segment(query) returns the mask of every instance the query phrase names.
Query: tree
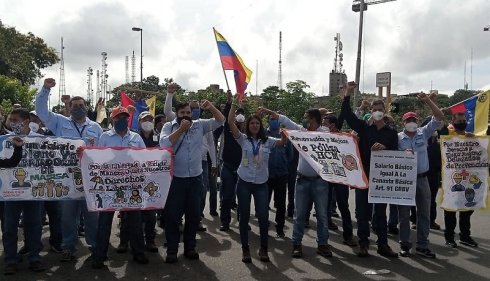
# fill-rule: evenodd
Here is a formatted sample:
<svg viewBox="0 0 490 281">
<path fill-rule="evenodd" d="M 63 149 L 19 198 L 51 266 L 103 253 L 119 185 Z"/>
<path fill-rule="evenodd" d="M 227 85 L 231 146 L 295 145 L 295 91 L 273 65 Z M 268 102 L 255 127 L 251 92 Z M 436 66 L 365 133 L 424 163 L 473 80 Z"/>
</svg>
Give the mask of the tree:
<svg viewBox="0 0 490 281">
<path fill-rule="evenodd" d="M 29 32 L 26 36 L 15 29 L 16 28 L 4 26 L 0 20 L 0 75 L 4 75 L 8 77 L 14 78 L 20 81 L 22 85 L 30 85 L 34 84 L 35 80 L 42 77 L 40 70 L 57 63 L 59 59 L 54 48 L 48 47 L 42 39 Z"/>
<path fill-rule="evenodd" d="M 313 101 L 315 95 L 310 92 L 305 92 L 309 87 L 306 82 L 299 80 L 291 82 L 286 83 L 286 91 L 282 91 L 279 98 L 280 102 L 279 108 L 288 116 L 293 120 L 297 122 L 301 121 L 306 110 L 310 108 Z"/>
<path fill-rule="evenodd" d="M 23 107 L 32 110 L 33 108 L 33 101 L 36 93 L 36 89 L 31 89 L 26 85 L 22 85 L 20 81 L 6 76 L 0 75 L 0 97 L 2 108 L 5 113 L 11 111 L 13 104 L 18 103 Z"/>
<path fill-rule="evenodd" d="M 453 95 L 449 98 L 450 104 L 451 105 L 453 105 L 457 103 L 465 100 L 473 96 L 481 93 L 483 91 L 475 90 L 470 90 L 458 89 L 460 90 L 456 90 Z"/>
<path fill-rule="evenodd" d="M 281 92 L 277 86 L 270 86 L 266 88 L 265 88 L 261 94 L 260 96 L 264 107 L 273 110 L 281 110 L 280 106 Z"/>
</svg>

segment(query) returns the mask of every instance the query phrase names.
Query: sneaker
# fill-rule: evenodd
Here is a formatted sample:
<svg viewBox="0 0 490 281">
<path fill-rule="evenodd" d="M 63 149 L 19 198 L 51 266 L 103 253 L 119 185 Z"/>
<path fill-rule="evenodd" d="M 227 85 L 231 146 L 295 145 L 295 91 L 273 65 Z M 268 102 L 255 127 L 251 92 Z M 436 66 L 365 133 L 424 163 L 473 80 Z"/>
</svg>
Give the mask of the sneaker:
<svg viewBox="0 0 490 281">
<path fill-rule="evenodd" d="M 327 243 L 327 245 L 319 245 L 316 252 L 320 255 L 324 257 L 332 257 L 333 255 L 331 249 L 330 251 L 330 247 Z"/>
<path fill-rule="evenodd" d="M 176 263 L 178 260 L 177 255 L 175 254 L 167 254 L 165 261 L 165 263 L 172 264 L 172 263 Z"/>
<path fill-rule="evenodd" d="M 285 236 L 285 235 L 284 231 L 282 227 L 278 227 L 276 231 L 277 231 L 277 237 L 282 238 L 286 237 Z"/>
<path fill-rule="evenodd" d="M 302 256 L 302 246 L 300 245 L 293 245 L 292 257 L 295 258 L 301 258 Z"/>
<path fill-rule="evenodd" d="M 478 244 L 470 237 L 472 236 L 467 236 L 469 237 L 463 238 L 460 237 L 459 243 L 465 245 L 465 246 L 474 247 L 474 248 L 478 246 Z"/>
<path fill-rule="evenodd" d="M 430 229 L 436 230 L 440 230 L 441 228 L 442 227 L 438 224 L 434 222 L 433 221 L 430 225 Z"/>
<path fill-rule="evenodd" d="M 18 255 L 22 256 L 28 254 L 30 251 L 27 246 L 25 246 L 25 245 L 21 247 L 18 253 Z"/>
<path fill-rule="evenodd" d="M 357 254 L 358 257 L 366 257 L 370 256 L 369 252 L 368 251 L 368 246 L 366 245 L 362 245 L 361 243 L 359 251 Z"/>
<path fill-rule="evenodd" d="M 396 227 L 389 227 L 388 229 L 388 233 L 394 235 L 398 235 L 399 233 L 399 229 Z"/>
<path fill-rule="evenodd" d="M 189 250 L 184 253 L 184 255 L 185 257 L 191 260 L 198 260 L 199 258 L 199 254 L 194 250 Z"/>
<path fill-rule="evenodd" d="M 379 245 L 378 248 L 377 253 L 381 255 L 382 256 L 389 258 L 398 258 L 398 254 L 393 251 L 388 245 Z"/>
<path fill-rule="evenodd" d="M 4 269 L 4 275 L 14 275 L 17 271 L 17 264 L 7 264 Z"/>
<path fill-rule="evenodd" d="M 61 259 L 59 260 L 62 262 L 67 262 L 75 260 L 75 258 L 74 253 L 68 250 L 63 250 Z"/>
<path fill-rule="evenodd" d="M 61 253 L 62 251 L 61 247 L 60 246 L 56 246 L 51 244 L 50 246 L 50 250 L 53 252 L 57 253 Z"/>
<path fill-rule="evenodd" d="M 453 248 L 457 248 L 457 243 L 452 239 L 450 240 L 446 240 L 445 245 L 450 247 Z"/>
<path fill-rule="evenodd" d="M 345 239 L 343 242 L 343 244 L 347 245 L 351 247 L 356 247 L 358 245 L 356 241 L 355 242 L 354 238 L 350 237 L 352 238 Z"/>
<path fill-rule="evenodd" d="M 416 253 L 419 255 L 429 258 L 436 258 L 436 254 L 429 249 L 427 248 L 416 248 Z"/>
<path fill-rule="evenodd" d="M 243 247 L 242 250 L 242 262 L 247 263 L 251 263 L 252 261 L 249 248 L 247 247 Z"/>
<path fill-rule="evenodd" d="M 116 249 L 116 252 L 119 253 L 126 253 L 128 250 L 128 243 L 126 242 L 120 242 L 120 243 Z"/>
<path fill-rule="evenodd" d="M 333 221 L 329 220 L 328 223 L 328 229 L 330 230 L 334 230 L 334 231 L 339 229 L 338 227 Z"/>
<path fill-rule="evenodd" d="M 403 257 L 409 257 L 410 255 L 410 250 L 411 248 L 406 246 L 402 246 L 401 248 L 401 252 L 400 250 L 399 254 L 402 258 Z"/>
<path fill-rule="evenodd" d="M 224 225 L 220 226 L 219 230 L 222 231 L 226 232 L 230 230 L 230 227 L 227 225 Z"/>
<path fill-rule="evenodd" d="M 203 232 L 207 231 L 207 228 L 203 226 L 204 225 L 200 222 L 198 226 L 198 229 L 197 230 L 201 232 Z"/>
<path fill-rule="evenodd" d="M 153 253 L 157 253 L 158 251 L 158 249 L 153 240 L 149 241 L 147 241 L 146 244 L 146 251 Z"/>
<path fill-rule="evenodd" d="M 269 262 L 270 260 L 269 256 L 268 255 L 268 251 L 267 247 L 261 247 L 258 253 L 259 259 L 260 261 L 265 262 Z"/>
<path fill-rule="evenodd" d="M 139 255 L 134 255 L 133 258 L 134 261 L 139 264 L 148 264 L 149 262 L 148 258 L 143 254 L 137 254 Z"/>
<path fill-rule="evenodd" d="M 29 269 L 32 271 L 37 272 L 41 272 L 46 270 L 46 266 L 40 261 L 34 261 L 29 264 Z"/>
</svg>

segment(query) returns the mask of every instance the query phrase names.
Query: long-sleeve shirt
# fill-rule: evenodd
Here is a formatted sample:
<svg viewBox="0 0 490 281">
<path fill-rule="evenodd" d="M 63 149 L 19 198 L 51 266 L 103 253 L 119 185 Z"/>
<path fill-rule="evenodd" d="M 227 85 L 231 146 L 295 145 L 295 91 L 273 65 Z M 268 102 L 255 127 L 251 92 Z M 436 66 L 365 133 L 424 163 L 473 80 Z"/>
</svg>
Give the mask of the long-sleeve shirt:
<svg viewBox="0 0 490 281">
<path fill-rule="evenodd" d="M 108 147 L 132 147 L 147 148 L 143 140 L 139 134 L 131 131 L 128 129 L 126 134 L 122 137 L 115 132 L 114 128 L 105 132 L 101 136 L 99 142 L 99 146 Z"/>
<path fill-rule="evenodd" d="M 172 111 L 172 107 L 173 95 L 167 93 L 164 107 L 164 113 L 166 117 L 167 122 L 173 121 L 176 118 L 176 114 Z"/>
<path fill-rule="evenodd" d="M 87 118 L 83 124 L 79 124 L 70 117 L 68 117 L 49 111 L 48 104 L 49 94 L 50 90 L 43 87 L 36 97 L 35 102 L 35 108 L 37 115 L 49 130 L 53 132 L 55 136 L 65 137 L 94 139 L 96 143 L 103 131 L 99 124 Z"/>
<path fill-rule="evenodd" d="M 14 146 L 14 151 L 11 157 L 10 158 L 0 159 L 0 168 L 12 168 L 17 166 L 20 162 L 22 158 L 22 150 L 23 152 L 22 146 Z"/>
<path fill-rule="evenodd" d="M 271 148 L 271 153 L 270 153 L 268 166 L 269 172 L 269 178 L 276 178 L 284 176 L 289 173 L 288 167 L 289 161 L 291 161 L 292 156 L 291 149 L 294 149 L 289 141 L 285 145 L 279 146 L 275 146 Z M 268 130 L 268 136 L 276 138 L 280 137 L 279 131 L 272 131 Z"/>
<path fill-rule="evenodd" d="M 202 159 L 203 161 L 207 161 L 207 157 L 208 153 L 211 161 L 211 166 L 213 167 L 217 167 L 217 157 L 216 148 L 214 144 L 214 141 L 213 132 L 207 132 L 203 137 L 203 142 Z"/>
<path fill-rule="evenodd" d="M 165 147 L 172 147 L 174 151 L 174 176 L 183 178 L 199 176 L 202 172 L 202 159 L 203 137 L 205 134 L 214 130 L 224 123 L 217 121 L 213 118 L 209 119 L 202 119 L 194 120 L 188 131 L 182 134 L 177 141 L 173 145 L 170 141 L 169 136 L 180 127 L 176 120 L 166 123 L 162 129 L 160 140 L 160 146 Z"/>
<path fill-rule="evenodd" d="M 225 121 L 223 131 L 223 143 L 221 143 L 222 147 L 222 157 L 224 164 L 228 168 L 232 170 L 237 170 L 240 164 L 241 160 L 241 153 L 242 149 L 233 136 L 230 129 L 228 122 Z M 223 115 L 227 118 L 230 110 L 231 110 L 231 103 L 227 103 L 224 109 Z"/>
<path fill-rule="evenodd" d="M 398 150 L 398 137 L 397 132 L 386 125 L 379 130 L 375 124 L 368 125 L 365 121 L 359 119 L 352 111 L 350 104 L 350 96 L 346 96 L 343 101 L 341 108 L 341 113 L 349 126 L 351 128 L 356 132 L 359 138 L 359 148 L 364 169 L 366 175 L 369 175 L 370 168 L 371 148 L 375 143 L 383 144 L 386 148 L 386 150 Z"/>
<path fill-rule="evenodd" d="M 301 175 L 308 177 L 318 177 L 318 173 L 315 170 L 307 161 L 304 157 L 304 156 L 300 154 L 299 156 L 298 171 Z M 284 115 L 279 115 L 278 121 L 287 129 L 298 130 L 307 131 L 301 125 L 297 124 Z M 317 130 L 318 131 L 328 132 L 329 131 L 325 128 L 320 126 Z"/>
</svg>

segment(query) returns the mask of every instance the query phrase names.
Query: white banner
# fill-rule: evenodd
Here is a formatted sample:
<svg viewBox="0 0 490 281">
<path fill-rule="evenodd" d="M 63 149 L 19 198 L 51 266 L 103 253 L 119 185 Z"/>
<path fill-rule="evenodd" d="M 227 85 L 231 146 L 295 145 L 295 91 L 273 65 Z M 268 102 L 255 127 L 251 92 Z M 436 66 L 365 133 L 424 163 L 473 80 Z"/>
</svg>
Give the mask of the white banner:
<svg viewBox="0 0 490 281">
<path fill-rule="evenodd" d="M 397 151 L 384 150 L 380 151 L 373 151 L 371 154 L 368 203 L 386 203 L 390 204 L 415 206 L 416 185 L 417 177 L 417 160 L 416 155 L 405 151 Z"/>
<path fill-rule="evenodd" d="M 83 199 L 84 196 L 82 182 L 81 171 L 79 167 L 79 161 L 76 151 L 78 148 L 85 145 L 84 140 L 58 137 L 28 137 L 23 137 L 24 141 L 23 150 L 23 156 L 21 161 L 17 167 L 6 169 L 0 169 L 0 201 L 19 200 L 51 200 L 74 199 Z M 13 152 L 13 145 L 10 140 L 14 136 L 6 135 L 0 137 L 0 157 L 5 158 L 10 158 Z"/>
<path fill-rule="evenodd" d="M 160 209 L 164 208 L 172 178 L 172 151 L 165 148 L 112 148 L 88 147 L 83 150 L 81 161 L 82 173 L 87 204 L 89 211 L 141 210 L 152 209 Z"/>
<path fill-rule="evenodd" d="M 448 210 L 471 210 L 484 208 L 488 208 L 487 200 L 489 184 L 488 182 L 489 172 L 489 136 L 482 137 L 466 138 L 463 136 L 441 136 L 442 174 L 443 200 L 441 207 Z"/>
<path fill-rule="evenodd" d="M 358 188 L 367 188 L 368 182 L 367 178 L 364 172 L 357 144 L 352 135 L 341 133 L 339 134 L 320 132 L 287 130 L 287 136 L 299 152 L 325 181 L 342 184 Z"/>
</svg>

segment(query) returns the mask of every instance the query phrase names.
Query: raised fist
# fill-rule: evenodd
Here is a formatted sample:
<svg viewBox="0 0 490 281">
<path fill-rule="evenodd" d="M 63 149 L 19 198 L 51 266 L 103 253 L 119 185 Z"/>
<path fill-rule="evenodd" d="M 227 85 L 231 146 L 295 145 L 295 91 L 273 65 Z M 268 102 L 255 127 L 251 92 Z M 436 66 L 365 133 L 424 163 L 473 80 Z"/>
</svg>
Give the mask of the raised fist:
<svg viewBox="0 0 490 281">
<path fill-rule="evenodd" d="M 53 78 L 48 78 L 44 80 L 44 83 L 43 87 L 47 89 L 50 89 L 56 85 L 55 79 Z"/>
</svg>

